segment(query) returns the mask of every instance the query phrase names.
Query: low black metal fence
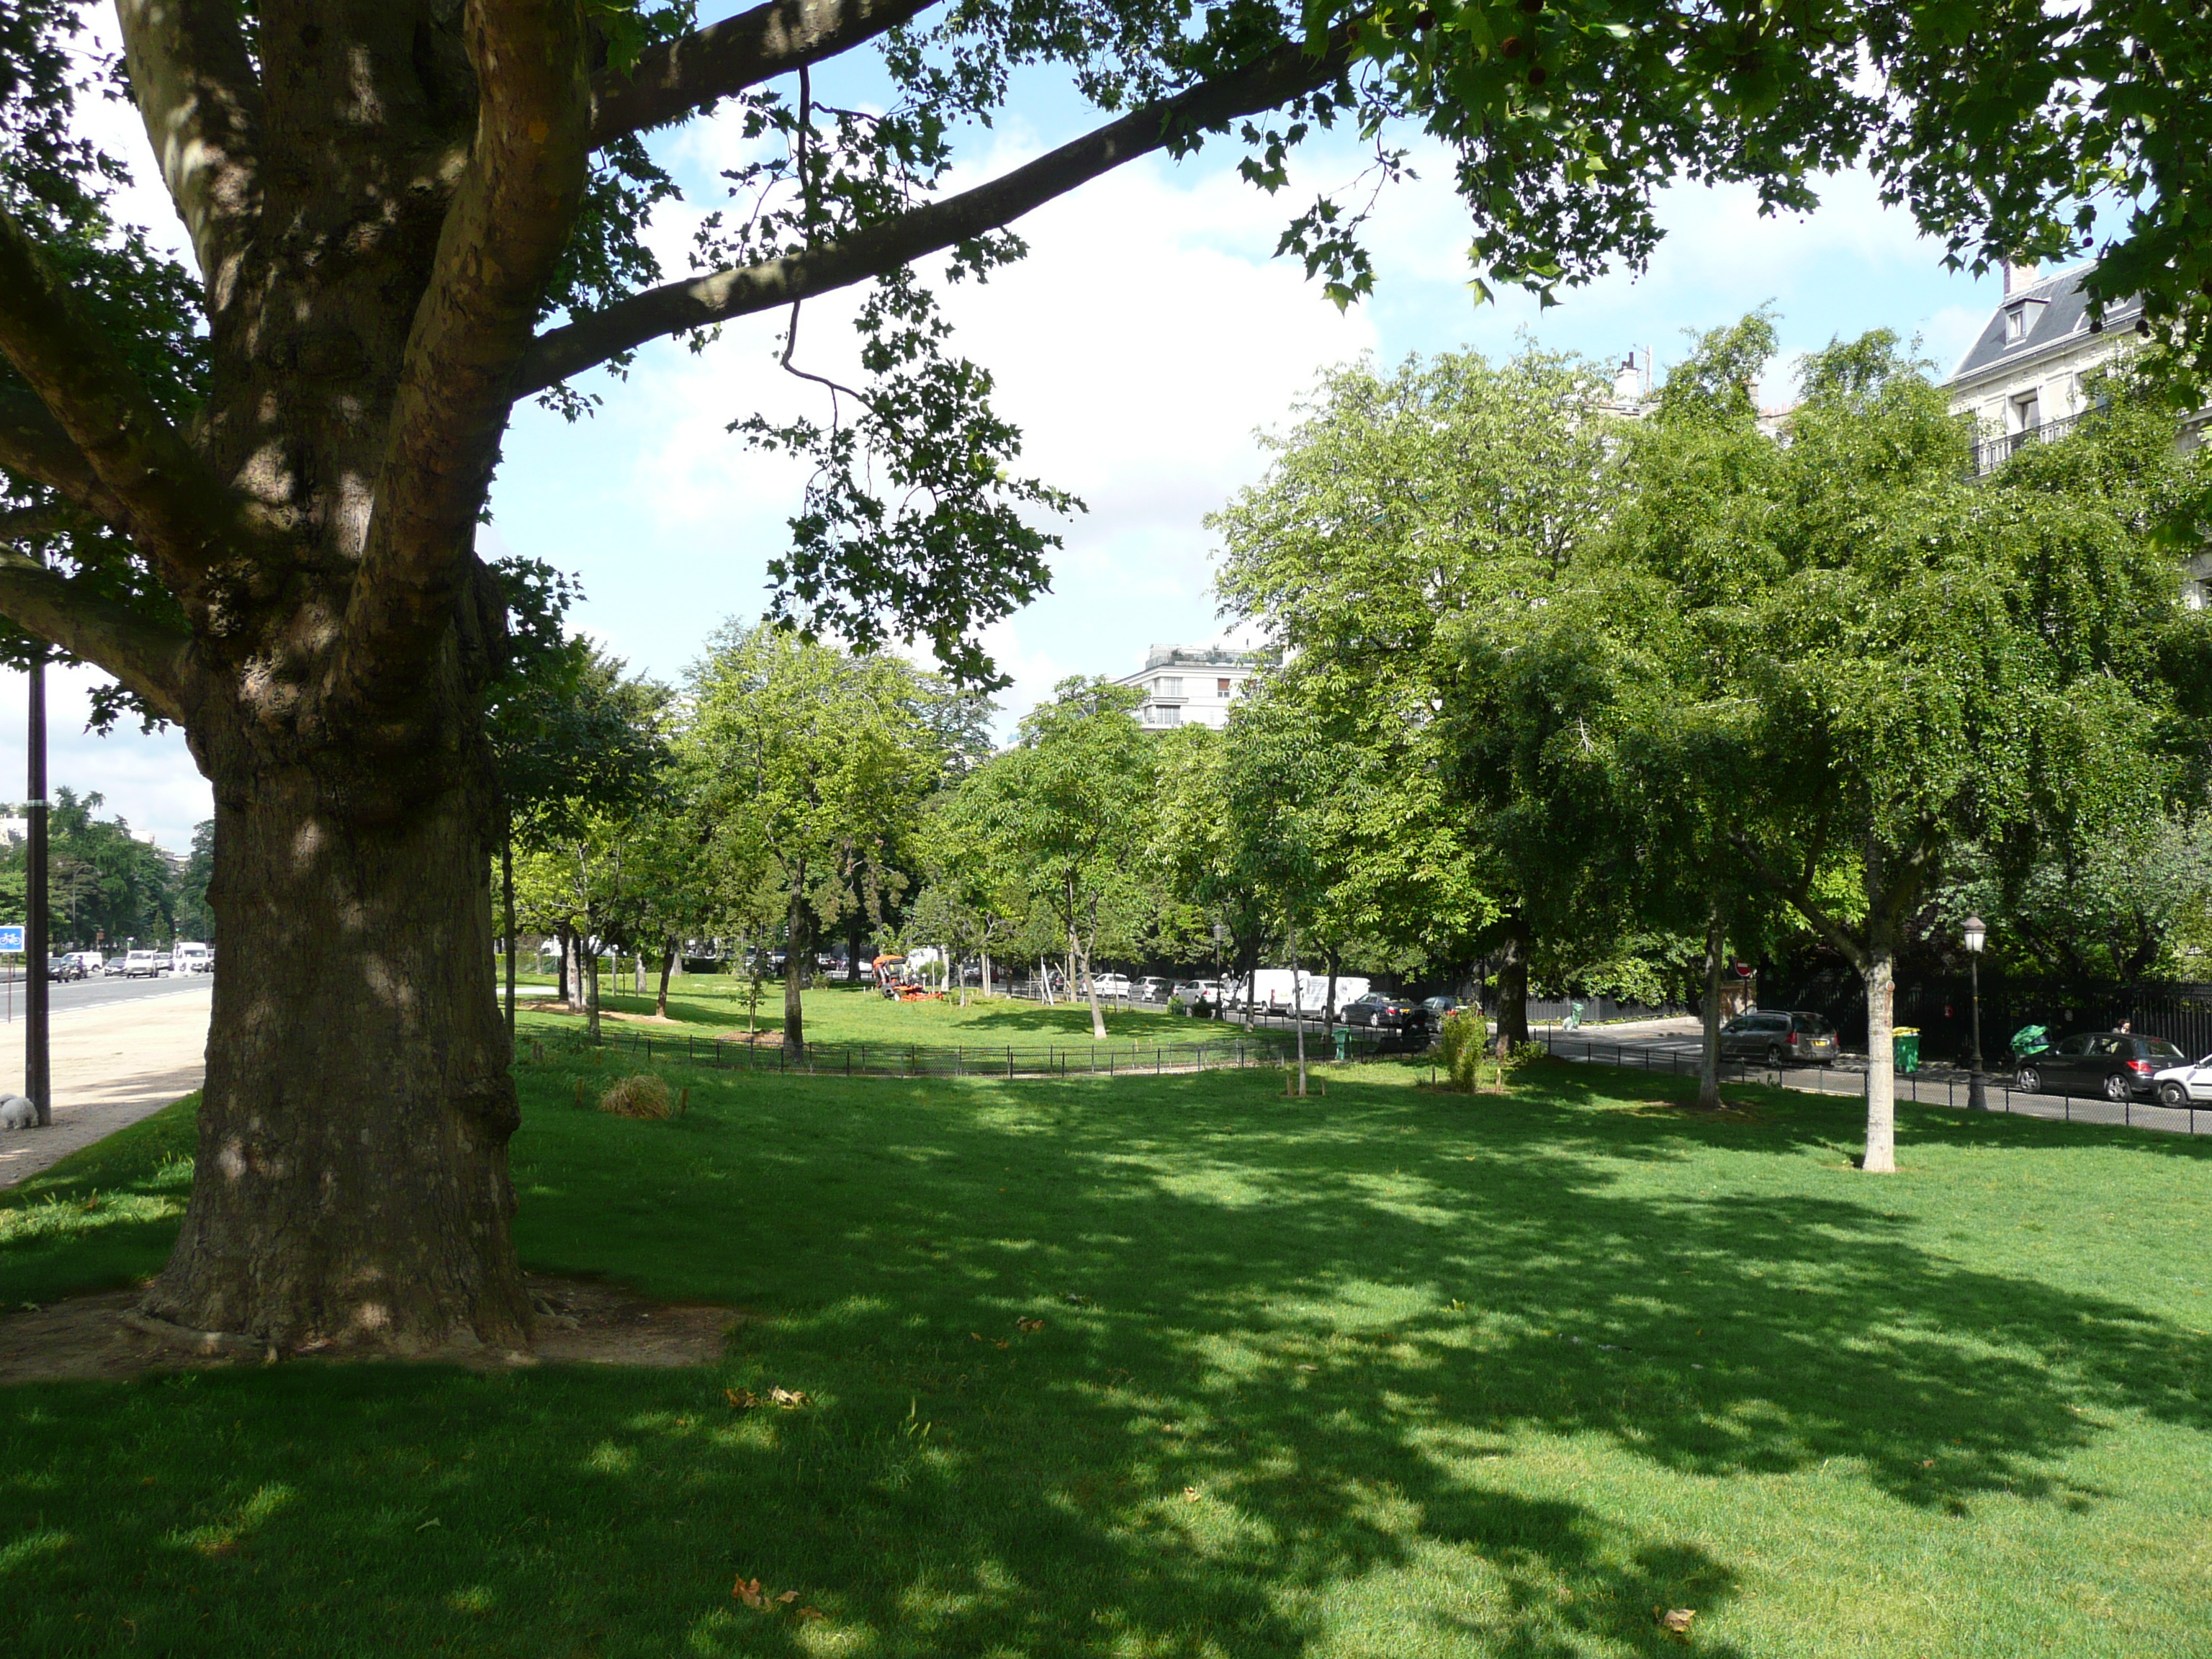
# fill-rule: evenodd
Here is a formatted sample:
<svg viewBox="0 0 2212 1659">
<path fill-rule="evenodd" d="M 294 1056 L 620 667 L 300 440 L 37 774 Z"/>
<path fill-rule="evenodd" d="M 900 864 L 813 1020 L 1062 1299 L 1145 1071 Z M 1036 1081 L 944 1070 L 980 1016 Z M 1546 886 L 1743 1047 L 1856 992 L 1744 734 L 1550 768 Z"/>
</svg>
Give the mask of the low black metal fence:
<svg viewBox="0 0 2212 1659">
<path fill-rule="evenodd" d="M 651 1061 L 681 1061 L 712 1069 L 807 1075 L 882 1078 L 967 1077 L 1011 1079 L 1159 1075 L 1282 1065 L 1296 1057 L 1293 1045 L 1278 1036 L 1246 1035 L 1205 1042 L 1023 1045 L 966 1044 L 950 1047 L 900 1043 L 811 1043 L 795 1048 L 736 1040 L 616 1031 L 604 1032 L 598 1048 Z M 1371 1042 L 1357 1045 L 1359 1059 L 1386 1049 L 1387 1045 Z M 1308 1057 L 1316 1063 L 1332 1055 L 1311 1044 Z"/>
<path fill-rule="evenodd" d="M 2177 1108 L 2127 1098 L 2027 1093 L 2014 1089 L 2008 1075 L 1984 1074 L 1984 1098 L 1989 1110 L 2055 1121 L 2109 1124 L 2191 1134 L 2212 1133 L 2212 1107 L 2191 1103 Z M 1540 1037 L 1549 1052 L 1560 1059 L 1614 1066 L 1625 1069 L 1694 1076 L 1698 1069 L 1698 1055 L 1679 1050 L 1610 1042 L 1547 1030 Z M 1720 1068 L 1723 1081 L 1761 1082 L 1809 1092 L 1866 1097 L 1870 1073 L 1817 1066 L 1776 1066 L 1723 1060 Z M 1899 1073 L 1894 1079 L 1897 1100 L 1963 1109 L 1969 1104 L 1970 1077 L 1965 1073 L 1945 1072 L 1941 1077 Z"/>
</svg>

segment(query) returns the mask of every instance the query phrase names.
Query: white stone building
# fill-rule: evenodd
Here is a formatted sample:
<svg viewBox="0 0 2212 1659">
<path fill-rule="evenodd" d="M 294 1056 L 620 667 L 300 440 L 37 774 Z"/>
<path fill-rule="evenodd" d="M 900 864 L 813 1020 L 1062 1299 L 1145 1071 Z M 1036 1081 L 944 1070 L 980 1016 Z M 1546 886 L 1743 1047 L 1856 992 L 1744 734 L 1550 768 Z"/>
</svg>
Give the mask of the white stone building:
<svg viewBox="0 0 2212 1659">
<path fill-rule="evenodd" d="M 2087 377 L 2138 347 L 2142 314 L 2139 300 L 2131 296 L 2110 307 L 2101 322 L 2092 320 L 2081 282 L 2089 267 L 2082 264 L 2043 277 L 2032 268 L 2006 267 L 2004 298 L 1947 382 L 1952 412 L 1973 416 L 1977 428 L 1976 469 L 1986 475 L 2027 444 L 2059 439 L 2070 432 L 2091 402 Z M 2200 554 L 2190 561 L 2189 604 L 2203 606 L 2212 576 L 2212 554 Z M 2177 440 L 2185 449 L 2200 444 L 2211 409 L 2185 421 Z"/>
<path fill-rule="evenodd" d="M 1115 682 L 1142 690 L 1146 700 L 1135 712 L 1140 726 L 1146 731 L 1167 731 L 1186 724 L 1202 724 L 1219 730 L 1226 726 L 1231 708 L 1258 667 L 1255 655 L 1218 645 L 1154 645 L 1149 649 L 1144 668 Z"/>
</svg>

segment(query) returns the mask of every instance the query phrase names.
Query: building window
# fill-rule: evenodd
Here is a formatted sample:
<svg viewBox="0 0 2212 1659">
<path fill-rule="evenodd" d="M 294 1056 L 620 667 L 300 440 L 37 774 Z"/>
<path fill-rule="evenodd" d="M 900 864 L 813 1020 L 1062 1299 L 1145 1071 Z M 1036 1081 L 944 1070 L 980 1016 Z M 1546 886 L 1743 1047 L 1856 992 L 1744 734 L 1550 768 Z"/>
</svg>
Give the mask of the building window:
<svg viewBox="0 0 2212 1659">
<path fill-rule="evenodd" d="M 2027 325 L 2027 308 L 2024 303 L 2007 308 L 2005 314 L 2005 337 L 2008 343 L 2020 342 L 2025 337 Z"/>
<path fill-rule="evenodd" d="M 1181 698 L 1184 696 L 1183 683 L 1182 677 L 1162 677 L 1156 683 L 1155 696 L 1170 698 Z"/>
<path fill-rule="evenodd" d="M 2033 430 L 2040 424 L 2039 392 L 2032 392 L 2012 398 L 2009 405 L 2010 429 L 2015 433 Z"/>
<path fill-rule="evenodd" d="M 1182 709 L 1178 704 L 1155 707 L 1152 723 L 1169 727 L 1180 726 L 1182 717 Z"/>
<path fill-rule="evenodd" d="M 1217 696 L 1226 701 L 1231 695 L 1232 683 L 1230 678 L 1223 678 L 1217 680 Z"/>
</svg>

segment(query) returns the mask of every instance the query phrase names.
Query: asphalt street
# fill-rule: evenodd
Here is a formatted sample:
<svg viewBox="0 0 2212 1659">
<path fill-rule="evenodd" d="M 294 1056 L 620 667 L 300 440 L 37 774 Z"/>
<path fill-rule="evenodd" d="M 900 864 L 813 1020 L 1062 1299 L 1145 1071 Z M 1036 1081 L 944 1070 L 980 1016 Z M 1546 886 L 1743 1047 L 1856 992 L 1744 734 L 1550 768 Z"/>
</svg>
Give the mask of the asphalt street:
<svg viewBox="0 0 2212 1659">
<path fill-rule="evenodd" d="M 54 1014 L 155 997 L 206 992 L 211 984 L 211 975 L 190 974 L 146 978 L 100 977 L 50 984 L 50 1006 Z M 0 1023 L 22 1019 L 27 985 L 21 977 L 0 981 Z"/>
</svg>

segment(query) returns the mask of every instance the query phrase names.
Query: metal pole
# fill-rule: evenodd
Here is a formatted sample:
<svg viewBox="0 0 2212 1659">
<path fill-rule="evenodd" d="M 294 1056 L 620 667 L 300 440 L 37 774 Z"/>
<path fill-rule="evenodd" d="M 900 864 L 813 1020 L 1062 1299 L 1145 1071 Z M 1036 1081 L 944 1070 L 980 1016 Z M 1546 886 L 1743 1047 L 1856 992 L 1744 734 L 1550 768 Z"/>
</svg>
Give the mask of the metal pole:
<svg viewBox="0 0 2212 1659">
<path fill-rule="evenodd" d="M 1978 951 L 1969 951 L 1972 988 L 1972 1048 L 1968 1109 L 1984 1113 L 1989 1109 L 1985 1097 L 1983 1068 L 1984 1062 L 1980 1040 L 1978 984 Z"/>
<path fill-rule="evenodd" d="M 46 969 L 49 951 L 48 886 L 48 839 L 44 647 L 35 647 L 28 671 L 27 800 L 28 862 L 24 959 L 27 974 L 25 1092 L 35 1109 L 37 1123 L 43 1127 L 52 1123 L 49 1043 L 49 989 Z"/>
</svg>

